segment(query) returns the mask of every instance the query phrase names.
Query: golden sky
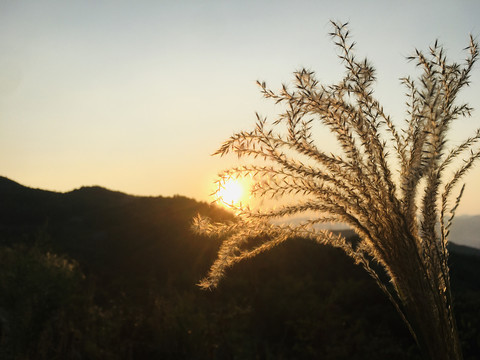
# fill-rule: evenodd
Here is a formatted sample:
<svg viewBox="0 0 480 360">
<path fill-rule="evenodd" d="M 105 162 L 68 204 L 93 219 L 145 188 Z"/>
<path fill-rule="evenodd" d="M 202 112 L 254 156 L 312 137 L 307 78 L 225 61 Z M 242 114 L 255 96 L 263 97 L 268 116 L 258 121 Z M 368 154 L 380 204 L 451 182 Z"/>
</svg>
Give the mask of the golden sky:
<svg viewBox="0 0 480 360">
<path fill-rule="evenodd" d="M 210 156 L 222 142 L 236 131 L 252 129 L 256 112 L 273 117 L 279 109 L 263 100 L 255 84 L 256 80 L 264 80 L 274 89 L 291 79 L 293 71 L 303 67 L 315 70 L 319 79 L 328 83 L 339 81 L 343 73 L 333 45 L 327 34 L 330 30 L 329 20 L 349 21 L 359 56 L 367 56 L 376 67 L 378 79 L 376 94 L 396 123 L 401 124 L 405 114 L 403 90 L 398 79 L 402 76 L 415 73 L 414 66 L 404 59 L 416 48 L 425 49 L 437 38 L 446 46 L 450 60 L 463 60 L 462 49 L 468 45 L 468 35 L 480 36 L 480 3 L 472 1 L 108 1 L 5 1 L 0 1 L 0 166 L 0 174 L 28 186 L 58 191 L 68 191 L 84 185 L 98 185 L 136 195 L 183 195 L 206 201 L 217 173 L 236 163 L 234 158 L 221 159 Z M 460 213 L 480 214 L 480 171 L 478 167 L 466 177 L 467 187 Z M 480 112 L 455 124 L 452 134 L 453 142 L 458 142 L 480 127 Z M 462 99 L 478 109 L 480 100 L 480 68 L 473 72 L 471 87 L 464 91 Z M 326 133 L 325 144 L 330 144 Z"/>
</svg>

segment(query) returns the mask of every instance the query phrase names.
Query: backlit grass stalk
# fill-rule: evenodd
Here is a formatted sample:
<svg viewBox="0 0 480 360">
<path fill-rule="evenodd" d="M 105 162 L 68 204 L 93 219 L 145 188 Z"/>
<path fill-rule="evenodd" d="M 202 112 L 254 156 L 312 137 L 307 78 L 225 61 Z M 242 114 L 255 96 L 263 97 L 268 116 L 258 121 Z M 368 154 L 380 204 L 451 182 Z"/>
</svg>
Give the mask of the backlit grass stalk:
<svg viewBox="0 0 480 360">
<path fill-rule="evenodd" d="M 436 41 L 426 54 L 418 50 L 408 59 L 415 62 L 422 72 L 417 81 L 408 77 L 401 79 L 407 90 L 408 117 L 405 128 L 399 130 L 373 95 L 372 86 L 375 80 L 375 70 L 367 60 L 358 61 L 346 24 L 333 23 L 332 35 L 346 70 L 345 77 L 336 85 L 320 85 L 313 72 L 305 69 L 295 72 L 294 89 L 284 86 L 277 94 L 259 82 L 262 93 L 267 98 L 284 105 L 285 111 L 270 125 L 258 115 L 255 129 L 235 134 L 221 146 L 216 155 L 236 154 L 241 158 L 257 159 L 252 164 L 230 169 L 220 175 L 220 180 L 238 176 L 251 175 L 255 182 L 251 192 L 256 197 L 301 195 L 300 200 L 271 209 L 252 210 L 247 206 L 236 206 L 237 221 L 229 223 L 212 223 L 206 218 L 196 218 L 194 226 L 198 232 L 225 239 L 207 277 L 200 284 L 203 288 L 216 287 L 227 268 L 238 262 L 267 250 L 292 237 L 303 237 L 341 248 L 368 271 L 392 302 L 423 352 L 431 359 L 461 359 L 462 355 L 455 322 L 449 274 L 447 245 L 449 230 L 463 191 L 463 186 L 452 205 L 450 201 L 455 187 L 480 156 L 480 130 L 456 147 L 448 149 L 447 134 L 453 122 L 470 115 L 471 107 L 456 102 L 459 90 L 469 84 L 470 71 L 478 56 L 477 44 L 471 37 L 465 64 L 448 62 L 443 49 Z M 317 121 L 326 126 L 336 138 L 342 150 L 338 155 L 323 152 L 314 142 L 312 128 Z M 359 242 L 352 243 L 326 230 L 319 230 L 315 225 L 333 222 L 347 224 L 359 237 Z M 297 225 L 282 225 L 271 221 L 302 213 L 315 214 L 314 218 Z M 388 278 L 388 282 L 370 264 L 371 259 L 382 266 Z M 259 166 L 259 159 L 266 163 Z"/>
</svg>

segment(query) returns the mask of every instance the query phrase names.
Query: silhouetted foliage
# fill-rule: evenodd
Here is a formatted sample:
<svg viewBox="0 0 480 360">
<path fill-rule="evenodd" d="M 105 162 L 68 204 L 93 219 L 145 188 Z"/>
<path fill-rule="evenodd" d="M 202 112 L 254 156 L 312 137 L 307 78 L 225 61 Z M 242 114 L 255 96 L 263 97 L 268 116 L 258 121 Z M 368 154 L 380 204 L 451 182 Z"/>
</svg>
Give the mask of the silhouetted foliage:
<svg viewBox="0 0 480 360">
<path fill-rule="evenodd" d="M 389 302 L 384 298 L 374 282 L 338 249 L 320 246 L 299 238 L 230 269 L 227 277 L 214 292 L 200 291 L 196 285 L 216 256 L 220 243 L 190 233 L 191 217 L 198 212 L 219 220 L 231 218 L 225 211 L 184 197 L 156 198 L 135 197 L 98 188 L 85 188 L 62 194 L 26 188 L 0 177 L 0 262 L 0 358 L 5 359 L 317 359 L 414 359 L 419 357 L 414 343 Z M 465 359 L 473 359 L 479 351 L 478 334 L 480 295 L 477 279 L 480 271 L 480 255 L 472 249 L 458 255 L 452 248 L 452 269 L 460 332 L 464 341 Z"/>
</svg>

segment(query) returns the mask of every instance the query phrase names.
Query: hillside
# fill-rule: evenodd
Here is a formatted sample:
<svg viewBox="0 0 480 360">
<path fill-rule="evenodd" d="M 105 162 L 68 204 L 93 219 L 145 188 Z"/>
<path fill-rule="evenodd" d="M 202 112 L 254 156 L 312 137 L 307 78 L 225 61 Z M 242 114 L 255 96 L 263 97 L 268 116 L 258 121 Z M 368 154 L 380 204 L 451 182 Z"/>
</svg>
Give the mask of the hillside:
<svg viewBox="0 0 480 360">
<path fill-rule="evenodd" d="M 195 285 L 206 272 L 215 256 L 219 242 L 190 233 L 190 221 L 198 212 L 219 220 L 230 218 L 230 214 L 218 208 L 183 197 L 136 197 L 98 187 L 85 187 L 64 194 L 28 188 L 5 178 L 0 179 L 0 358 L 67 359 L 71 358 L 100 359 L 288 359 L 418 359 L 418 352 L 407 331 L 392 307 L 366 274 L 337 249 L 320 246 L 304 239 L 295 239 L 263 255 L 240 264 L 233 268 L 217 290 L 210 292 L 201 291 Z M 453 245 L 450 249 L 453 283 L 457 305 L 457 317 L 467 360 L 480 352 L 480 283 L 480 251 L 464 246 Z"/>
<path fill-rule="evenodd" d="M 136 197 L 98 187 L 85 187 L 66 193 L 58 193 L 26 188 L 5 178 L 0 178 L 0 197 L 2 201 L 0 209 L 0 236 L 4 243 L 10 244 L 20 238 L 27 242 L 37 241 L 36 237 L 39 232 L 44 236 L 48 236 L 48 243 L 55 252 L 65 254 L 79 261 L 85 271 L 102 272 L 102 277 L 133 276 L 154 271 L 158 277 L 170 271 L 201 271 L 191 266 L 181 269 L 178 257 L 194 256 L 201 257 L 204 251 L 214 251 L 212 246 L 196 237 L 190 231 L 190 224 L 194 216 L 200 212 L 219 220 L 227 218 L 231 216 L 221 209 L 180 196 L 168 198 L 162 197 Z"/>
</svg>

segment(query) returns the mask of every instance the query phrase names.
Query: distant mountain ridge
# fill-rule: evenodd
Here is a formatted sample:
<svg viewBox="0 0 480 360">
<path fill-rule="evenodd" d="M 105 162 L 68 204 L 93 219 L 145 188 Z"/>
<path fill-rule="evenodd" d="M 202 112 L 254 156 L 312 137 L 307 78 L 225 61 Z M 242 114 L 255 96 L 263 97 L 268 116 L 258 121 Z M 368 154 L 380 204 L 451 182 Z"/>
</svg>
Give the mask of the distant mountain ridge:
<svg viewBox="0 0 480 360">
<path fill-rule="evenodd" d="M 26 187 L 6 177 L 0 176 L 0 199 L 6 205 L 12 206 L 15 208 L 23 206 L 21 201 L 26 201 L 35 209 L 35 202 L 48 200 L 49 203 L 53 198 L 60 202 L 67 202 L 71 200 L 59 200 L 62 198 L 80 201 L 80 199 L 87 204 L 94 205 L 103 202 L 112 206 L 119 206 L 121 203 L 126 204 L 144 199 L 157 199 L 158 202 L 162 199 L 169 199 L 160 196 L 152 197 L 129 195 L 118 191 L 114 191 L 100 186 L 86 186 L 63 193 Z M 461 215 L 456 217 L 451 229 L 450 240 L 452 243 L 473 248 L 480 250 L 480 215 Z M 208 206 L 195 200 L 180 196 L 175 196 L 175 198 L 191 203 L 191 206 Z M 7 210 L 2 206 L 0 213 Z"/>
<path fill-rule="evenodd" d="M 102 354 L 113 354 L 107 358 L 123 359 L 302 358 L 417 359 L 413 341 L 391 305 L 365 271 L 338 249 L 300 238 L 285 242 L 272 250 L 234 266 L 215 291 L 201 291 L 196 285 L 207 272 L 218 252 L 220 240 L 198 235 L 191 231 L 192 218 L 199 213 L 218 221 L 232 220 L 232 215 L 221 208 L 181 196 L 167 197 L 150 197 L 134 196 L 96 186 L 84 187 L 63 193 L 29 188 L 0 176 L 0 338 L 6 328 L 12 329 L 8 344 L 14 355 L 24 348 L 37 355 L 37 347 L 56 350 L 58 342 L 69 343 L 64 355 L 74 349 L 85 358 L 105 358 Z M 478 311 L 480 295 L 480 250 L 450 243 L 452 286 L 456 300 L 461 337 L 465 344 L 465 354 L 478 354 L 480 350 L 476 341 L 480 322 Z M 78 280 L 74 282 L 57 270 L 59 264 L 76 264 Z M 43 358 L 70 358 L 68 355 Z"/>
<path fill-rule="evenodd" d="M 38 241 L 39 236 L 46 241 L 54 252 L 67 255 L 79 261 L 87 272 L 91 271 L 104 274 L 104 278 L 120 276 L 134 277 L 146 272 L 154 271 L 161 276 L 170 272 L 189 272 L 203 275 L 207 271 L 206 261 L 213 261 L 216 249 L 215 241 L 208 242 L 192 233 L 190 225 L 195 215 L 201 213 L 219 221 L 231 218 L 231 214 L 218 207 L 181 196 L 167 197 L 149 197 L 133 196 L 96 186 L 80 188 L 64 193 L 28 188 L 4 177 L 0 177 L 0 244 L 9 245 L 19 241 L 30 243 Z M 195 268 L 195 264 L 188 267 L 180 259 L 187 258 L 186 254 L 192 254 L 193 262 L 202 263 L 202 269 Z"/>
<path fill-rule="evenodd" d="M 480 249 L 480 215 L 464 215 L 455 217 L 451 230 L 450 239 L 454 243 L 471 247 L 478 249 Z"/>
</svg>

